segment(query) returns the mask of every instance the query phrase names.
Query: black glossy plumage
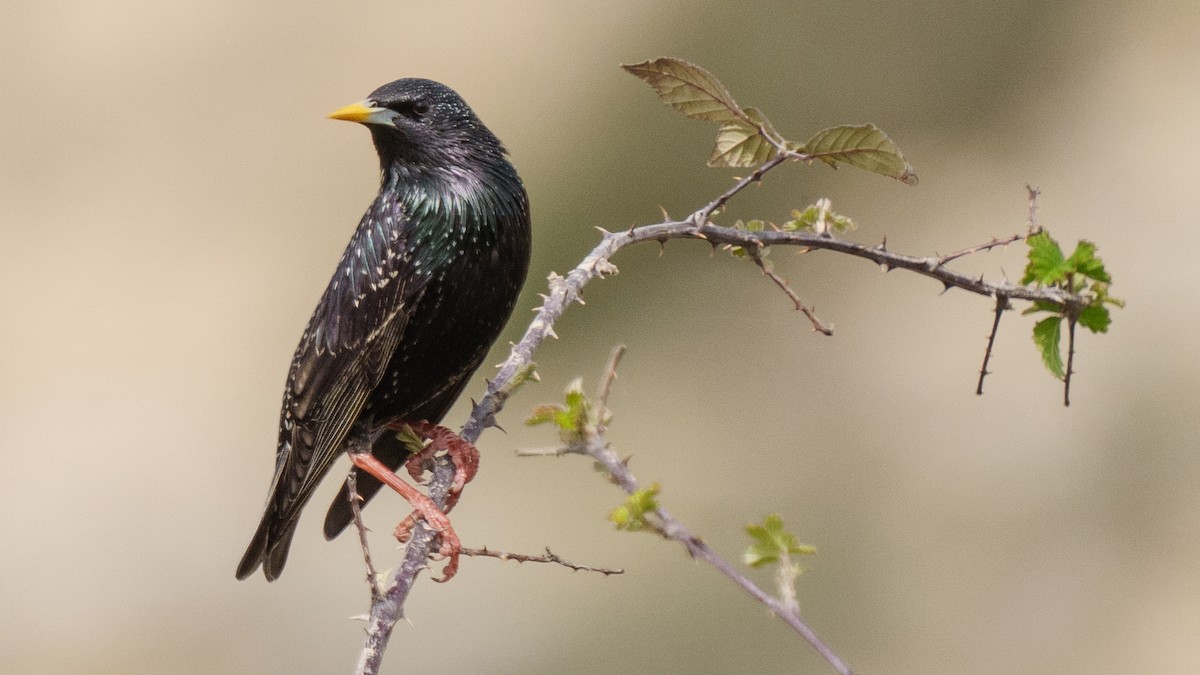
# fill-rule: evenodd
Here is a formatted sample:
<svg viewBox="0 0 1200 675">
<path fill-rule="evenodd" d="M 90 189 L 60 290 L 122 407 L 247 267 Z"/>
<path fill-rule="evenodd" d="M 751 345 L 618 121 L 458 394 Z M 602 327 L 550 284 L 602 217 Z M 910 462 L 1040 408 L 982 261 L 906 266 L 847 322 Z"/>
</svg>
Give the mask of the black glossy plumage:
<svg viewBox="0 0 1200 675">
<path fill-rule="evenodd" d="M 281 415 L 276 468 L 263 518 L 238 568 L 237 578 L 248 578 L 261 564 L 268 581 L 280 576 L 302 507 L 337 458 L 350 448 L 368 448 L 389 467 L 398 468 L 406 458 L 405 450 L 382 426 L 390 421 L 440 421 L 480 364 L 508 318 L 527 272 L 530 243 L 529 209 L 525 190 L 501 143 L 453 90 L 427 79 L 402 79 L 379 88 L 364 102 L 373 117 L 359 120 L 369 127 L 381 164 L 381 188 L 354 234 L 301 339 L 289 371 Z M 327 513 L 324 531 L 332 539 L 352 521 L 344 484 Z M 366 472 L 357 474 L 358 491 L 369 500 L 381 484 Z"/>
</svg>

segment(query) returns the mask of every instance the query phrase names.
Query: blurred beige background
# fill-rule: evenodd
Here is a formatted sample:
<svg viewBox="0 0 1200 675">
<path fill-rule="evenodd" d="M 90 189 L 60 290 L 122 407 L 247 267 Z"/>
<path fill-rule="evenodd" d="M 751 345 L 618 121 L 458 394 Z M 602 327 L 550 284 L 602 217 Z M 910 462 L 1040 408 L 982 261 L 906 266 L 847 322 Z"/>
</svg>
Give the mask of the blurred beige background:
<svg viewBox="0 0 1200 675">
<path fill-rule="evenodd" d="M 808 647 L 712 571 L 650 536 L 615 533 L 604 517 L 622 498 L 581 459 L 516 459 L 513 449 L 552 444 L 551 432 L 523 428 L 523 414 L 580 374 L 591 387 L 613 343 L 630 345 L 615 393 L 612 438 L 642 480 L 662 482 L 666 506 L 733 559 L 747 543 L 742 525 L 777 511 L 802 540 L 820 547 L 798 587 L 805 617 L 855 668 L 868 673 L 1200 673 L 1200 370 L 1195 263 L 1200 136 L 1200 6 L 1193 2 L 1122 3 L 612 2 L 433 3 L 13 2 L 0 15 L 0 593 L 0 671 L 14 673 L 348 673 L 356 658 L 367 599 L 355 540 L 322 541 L 319 518 L 339 479 L 330 478 L 303 521 L 282 580 L 235 582 L 232 572 L 255 526 L 272 468 L 279 395 L 295 341 L 376 184 L 376 162 L 366 132 L 323 116 L 399 76 L 429 76 L 456 87 L 507 144 L 535 202 L 536 254 L 522 307 L 532 307 L 549 271 L 565 271 L 597 240 L 592 226 L 622 227 L 692 210 L 727 186 L 731 172 L 704 168 L 714 128 L 673 114 L 616 64 L 672 54 L 702 63 L 796 139 L 835 123 L 874 121 L 890 133 L 921 173 L 917 189 L 852 170 L 788 167 L 735 204 L 728 216 L 776 218 L 823 195 L 860 225 L 853 237 L 914 254 L 942 253 L 1023 228 L 1026 182 L 1042 187 L 1041 219 L 1063 243 L 1093 238 L 1127 302 L 1107 336 L 1082 335 L 1072 408 L 1032 350 L 1029 319 L 1010 314 L 1002 326 L 985 397 L 972 395 L 990 319 L 990 301 L 847 258 L 774 252 L 777 267 L 838 334 L 820 338 L 753 267 L 686 242 L 620 254 L 621 275 L 592 286 L 539 355 L 543 384 L 523 389 L 482 444 L 484 467 L 454 517 L 466 543 L 535 553 L 547 545 L 571 560 L 628 569 L 612 579 L 541 566 L 468 559 L 452 584 L 420 584 L 386 659 L 386 672 L 635 673 L 828 672 Z M 1023 253 L 1019 247 L 962 262 L 963 270 L 1019 277 Z M 367 509 L 368 524 L 385 534 L 406 510 L 389 495 Z M 521 309 L 504 340 L 518 336 L 528 315 Z M 380 535 L 378 561 L 399 559 Z"/>
</svg>

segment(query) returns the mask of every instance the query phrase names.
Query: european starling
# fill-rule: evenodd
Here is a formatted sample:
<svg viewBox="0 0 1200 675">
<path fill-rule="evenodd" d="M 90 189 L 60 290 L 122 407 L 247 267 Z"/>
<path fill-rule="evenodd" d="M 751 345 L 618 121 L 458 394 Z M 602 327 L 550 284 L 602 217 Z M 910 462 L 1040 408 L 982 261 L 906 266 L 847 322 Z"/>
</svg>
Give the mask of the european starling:
<svg viewBox="0 0 1200 675">
<path fill-rule="evenodd" d="M 477 369 L 511 313 L 528 268 L 531 235 L 527 194 L 501 143 L 454 90 L 432 80 L 400 79 L 377 89 L 366 100 L 333 112 L 332 118 L 363 123 L 370 131 L 382 167 L 379 192 L 360 222 L 304 332 L 291 363 L 283 399 L 275 470 L 261 522 L 235 574 L 243 580 L 261 565 L 269 582 L 281 574 L 302 508 L 342 452 L 368 452 L 393 471 L 407 460 L 408 452 L 389 428 L 405 421 L 439 423 Z M 337 536 L 353 519 L 345 484 L 328 510 L 323 529 L 327 540 Z M 369 500 L 382 485 L 375 477 L 355 467 L 358 494 Z"/>
</svg>

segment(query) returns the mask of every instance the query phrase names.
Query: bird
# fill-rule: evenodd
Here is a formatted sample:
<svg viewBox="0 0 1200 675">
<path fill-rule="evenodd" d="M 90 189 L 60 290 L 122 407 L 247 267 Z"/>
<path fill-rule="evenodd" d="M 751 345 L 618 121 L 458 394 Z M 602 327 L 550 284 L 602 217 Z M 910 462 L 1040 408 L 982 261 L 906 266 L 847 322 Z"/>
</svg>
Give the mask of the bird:
<svg viewBox="0 0 1200 675">
<path fill-rule="evenodd" d="M 530 206 L 525 188 L 503 145 L 454 89 L 429 79 L 404 78 L 379 87 L 364 100 L 330 113 L 330 118 L 364 124 L 370 132 L 380 165 L 380 190 L 363 215 L 301 337 L 288 371 L 281 409 L 275 468 L 262 518 L 236 571 L 237 579 L 249 578 L 260 566 L 268 582 L 280 577 L 303 508 L 341 454 L 351 454 L 358 492 L 365 503 L 383 484 L 368 462 L 388 468 L 388 479 L 411 455 L 394 431 L 407 421 L 424 430 L 440 422 L 482 362 L 510 316 L 527 274 L 531 245 Z M 345 483 L 328 509 L 323 528 L 326 539 L 335 538 L 354 518 Z"/>
</svg>

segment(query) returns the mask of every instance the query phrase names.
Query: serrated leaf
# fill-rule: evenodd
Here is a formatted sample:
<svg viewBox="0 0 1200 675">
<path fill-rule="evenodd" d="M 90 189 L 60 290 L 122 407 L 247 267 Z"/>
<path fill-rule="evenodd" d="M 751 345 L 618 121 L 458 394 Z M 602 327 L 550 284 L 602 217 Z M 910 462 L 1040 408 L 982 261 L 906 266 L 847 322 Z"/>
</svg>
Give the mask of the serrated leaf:
<svg viewBox="0 0 1200 675">
<path fill-rule="evenodd" d="M 1084 240 L 1079 240 L 1075 252 L 1064 262 L 1071 270 L 1093 280 L 1106 283 L 1112 280 L 1104 268 L 1103 262 L 1095 255 L 1096 247 L 1094 243 Z"/>
<path fill-rule="evenodd" d="M 1102 305 L 1092 305 L 1084 309 L 1080 314 L 1078 318 L 1078 323 L 1094 333 L 1105 333 L 1111 323 L 1111 317 L 1108 309 Z"/>
<path fill-rule="evenodd" d="M 566 404 L 545 404 L 534 407 L 525 423 L 531 426 L 553 422 L 558 429 L 560 438 L 568 445 L 584 440 L 587 436 L 588 427 L 595 423 L 594 407 L 583 391 L 582 378 L 576 378 L 567 387 L 564 398 Z"/>
<path fill-rule="evenodd" d="M 808 205 L 804 210 L 793 210 L 791 214 L 793 218 L 783 224 L 782 229 L 785 231 L 813 230 L 820 216 L 820 210 L 817 204 Z"/>
<path fill-rule="evenodd" d="M 802 152 L 835 167 L 840 162 L 862 169 L 897 179 L 908 185 L 915 185 L 919 182 L 915 170 L 905 159 L 896 144 L 881 130 L 873 124 L 858 125 L 844 125 L 828 128 L 817 133 L 804 144 Z"/>
<path fill-rule="evenodd" d="M 791 214 L 793 218 L 782 225 L 783 231 L 809 230 L 820 233 L 824 233 L 830 230 L 843 232 L 854 229 L 855 225 L 851 219 L 831 211 L 831 203 L 829 199 L 823 198 L 802 210 L 793 210 Z"/>
<path fill-rule="evenodd" d="M 683 60 L 669 57 L 662 58 L 631 65 L 622 64 L 622 68 L 648 83 L 663 101 L 689 118 L 722 122 L 742 121 L 749 122 L 729 92 L 717 78 L 701 67 Z"/>
<path fill-rule="evenodd" d="M 815 547 L 799 544 L 793 534 L 784 530 L 782 520 L 776 513 L 766 517 L 762 524 L 750 524 L 745 527 L 753 542 L 743 554 L 743 562 L 752 567 L 758 567 L 779 562 L 783 555 L 802 554 L 812 554 L 816 552 Z"/>
<path fill-rule="evenodd" d="M 765 138 L 763 133 L 775 133 L 766 119 L 758 110 L 752 107 L 748 107 L 743 110 L 746 119 L 736 119 L 723 123 L 719 130 L 713 151 L 707 163 L 712 167 L 741 167 L 756 166 L 778 155 L 778 149 Z"/>
<path fill-rule="evenodd" d="M 1025 239 L 1029 247 L 1028 262 L 1021 283 L 1026 284 L 1033 282 L 1043 285 L 1050 285 L 1063 281 L 1070 270 L 1067 266 L 1060 246 L 1045 230 Z"/>
<path fill-rule="evenodd" d="M 1064 379 L 1065 373 L 1060 347 L 1062 316 L 1054 316 L 1042 320 L 1035 324 L 1033 331 L 1033 339 L 1042 356 L 1045 365 L 1056 378 Z"/>
<path fill-rule="evenodd" d="M 612 511 L 609 518 L 619 530 L 632 531 L 639 531 L 652 527 L 646 519 L 647 514 L 658 508 L 657 497 L 660 491 L 660 486 L 655 482 L 650 487 L 638 490 L 631 494 L 623 504 Z"/>
</svg>

